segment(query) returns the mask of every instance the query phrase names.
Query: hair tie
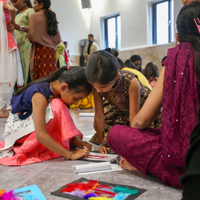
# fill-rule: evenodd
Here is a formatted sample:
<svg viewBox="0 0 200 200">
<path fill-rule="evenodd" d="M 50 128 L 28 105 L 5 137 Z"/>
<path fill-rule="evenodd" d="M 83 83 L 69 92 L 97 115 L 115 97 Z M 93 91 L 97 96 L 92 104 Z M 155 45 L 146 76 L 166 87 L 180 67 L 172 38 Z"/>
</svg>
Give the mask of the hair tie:
<svg viewBox="0 0 200 200">
<path fill-rule="evenodd" d="M 68 71 L 71 66 L 70 65 L 67 67 Z"/>
<path fill-rule="evenodd" d="M 198 17 L 196 21 L 195 17 L 194 20 L 194 21 L 197 27 L 199 34 L 200 32 L 200 25 L 198 25 L 197 20 L 199 22 L 200 24 L 200 21 Z"/>
</svg>

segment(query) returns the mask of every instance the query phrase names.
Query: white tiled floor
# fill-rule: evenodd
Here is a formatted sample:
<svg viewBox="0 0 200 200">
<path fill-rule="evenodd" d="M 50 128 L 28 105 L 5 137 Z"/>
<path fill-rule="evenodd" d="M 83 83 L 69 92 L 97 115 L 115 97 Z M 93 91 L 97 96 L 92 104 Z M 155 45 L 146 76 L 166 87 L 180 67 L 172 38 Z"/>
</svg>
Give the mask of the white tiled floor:
<svg viewBox="0 0 200 200">
<path fill-rule="evenodd" d="M 118 184 L 118 183 L 137 187 L 146 189 L 147 191 L 138 198 L 138 200 L 181 200 L 181 191 L 174 188 L 165 186 L 158 180 L 153 177 L 143 175 L 139 172 L 129 172 L 125 170 L 116 172 L 98 173 L 88 175 L 80 176 L 74 173 L 72 166 L 76 164 L 82 164 L 86 162 L 82 161 L 67 161 L 63 158 L 59 158 L 48 161 L 29 165 L 25 166 L 15 167 L 7 167 L 0 164 L 0 189 L 5 188 L 6 190 L 10 190 L 35 184 L 39 187 L 47 199 L 48 200 L 60 200 L 65 198 L 55 197 L 49 193 L 58 189 L 62 186 L 66 184 L 82 177 L 89 179 L 98 180 Z M 93 117 L 83 117 L 79 118 L 79 112 L 95 112 L 92 110 L 71 110 L 71 113 L 76 125 L 81 132 L 85 135 L 89 135 L 95 133 L 93 126 Z M 2 134 L 4 130 L 6 119 L 0 118 L 0 140 L 2 140 Z"/>
</svg>

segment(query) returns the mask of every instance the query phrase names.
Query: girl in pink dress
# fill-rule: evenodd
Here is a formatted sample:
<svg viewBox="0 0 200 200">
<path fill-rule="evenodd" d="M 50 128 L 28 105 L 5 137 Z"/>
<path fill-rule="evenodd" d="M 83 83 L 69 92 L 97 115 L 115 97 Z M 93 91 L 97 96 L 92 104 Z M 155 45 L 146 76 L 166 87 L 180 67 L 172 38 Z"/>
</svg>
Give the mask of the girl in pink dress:
<svg viewBox="0 0 200 200">
<path fill-rule="evenodd" d="M 153 90 L 140 111 L 135 117 L 131 123 L 132 127 L 124 126 L 116 126 L 112 128 L 109 134 L 108 141 L 113 151 L 123 157 L 120 164 L 123 168 L 131 170 L 137 169 L 144 174 L 148 174 L 153 175 L 162 180 L 164 184 L 182 188 L 181 184 L 178 178 L 186 172 L 185 160 L 185 156 L 190 144 L 190 134 L 192 130 L 197 122 L 196 114 L 199 104 L 199 93 L 200 71 L 199 64 L 200 42 L 199 38 L 200 34 L 200 2 L 193 2 L 182 8 L 177 19 L 177 25 L 178 33 L 176 36 L 180 44 L 174 48 L 168 50 L 167 58 L 164 62 L 164 66 L 158 80 Z M 161 105 L 163 108 L 161 122 L 161 128 L 152 129 L 148 129 L 148 126 L 157 112 L 161 109 Z"/>
<path fill-rule="evenodd" d="M 16 80 L 18 85 L 23 85 L 23 81 L 22 70 L 19 54 L 15 39 L 14 32 L 10 30 L 14 29 L 14 27 L 10 24 L 8 23 L 10 22 L 14 23 L 15 17 L 15 11 L 14 7 L 11 6 L 10 3 L 4 0 L 0 0 L 0 117 L 8 117 L 9 113 L 6 110 L 6 109 L 10 103 L 10 99 L 12 95 L 13 89 L 16 82 Z"/>
<path fill-rule="evenodd" d="M 79 100 L 85 98 L 90 94 L 92 87 L 87 81 L 84 68 L 80 67 L 71 67 L 71 68 L 64 66 L 50 75 L 32 82 L 19 91 L 11 100 L 12 105 L 12 109 L 6 124 L 3 136 L 5 141 L 0 142 L 0 164 L 9 166 L 14 165 L 25 165 L 48 160 L 62 156 L 67 159 L 75 160 L 88 154 L 91 149 L 91 145 L 89 143 L 82 141 L 82 133 L 76 128 L 69 111 L 66 105 L 77 104 Z M 76 146 L 82 148 L 72 152 L 70 150 L 70 146 Z"/>
</svg>

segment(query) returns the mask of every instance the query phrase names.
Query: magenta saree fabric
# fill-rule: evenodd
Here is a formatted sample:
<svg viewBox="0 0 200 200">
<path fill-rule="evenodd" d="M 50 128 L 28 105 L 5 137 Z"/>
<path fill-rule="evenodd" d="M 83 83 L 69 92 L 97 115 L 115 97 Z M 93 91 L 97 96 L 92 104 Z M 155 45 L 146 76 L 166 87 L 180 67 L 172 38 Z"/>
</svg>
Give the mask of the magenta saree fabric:
<svg viewBox="0 0 200 200">
<path fill-rule="evenodd" d="M 196 117 L 196 113 L 199 103 L 199 89 L 195 73 L 194 60 L 194 51 L 191 44 L 187 43 L 182 43 L 174 48 L 168 50 L 167 58 L 164 63 L 165 67 L 163 94 L 163 107 L 161 125 L 161 129 L 151 129 L 139 130 L 125 126 L 116 126 L 112 128 L 109 134 L 108 141 L 112 149 L 118 154 L 125 158 L 135 167 L 144 174 L 150 174 L 154 175 L 163 181 L 164 184 L 168 185 L 172 185 L 177 187 L 181 187 L 179 176 L 184 174 L 186 170 L 185 163 L 185 156 L 190 144 L 189 136 L 197 121 Z"/>
</svg>

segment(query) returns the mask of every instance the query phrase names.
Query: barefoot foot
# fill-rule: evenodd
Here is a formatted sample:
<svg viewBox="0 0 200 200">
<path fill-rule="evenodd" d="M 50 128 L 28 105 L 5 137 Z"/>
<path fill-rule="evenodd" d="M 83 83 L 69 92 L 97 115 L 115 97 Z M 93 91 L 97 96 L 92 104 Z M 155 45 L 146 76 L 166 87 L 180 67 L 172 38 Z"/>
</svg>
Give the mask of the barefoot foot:
<svg viewBox="0 0 200 200">
<path fill-rule="evenodd" d="M 9 116 L 9 112 L 7 111 L 6 110 L 6 104 L 4 107 L 0 109 L 0 118 L 7 118 Z"/>
<path fill-rule="evenodd" d="M 3 112 L 0 112 L 0 118 L 5 118 L 9 117 L 9 112 L 7 111 Z"/>
<path fill-rule="evenodd" d="M 129 170 L 130 171 L 138 171 L 135 167 L 130 164 L 125 158 L 121 157 L 120 163 L 119 163 L 122 168 L 125 169 Z"/>
</svg>

